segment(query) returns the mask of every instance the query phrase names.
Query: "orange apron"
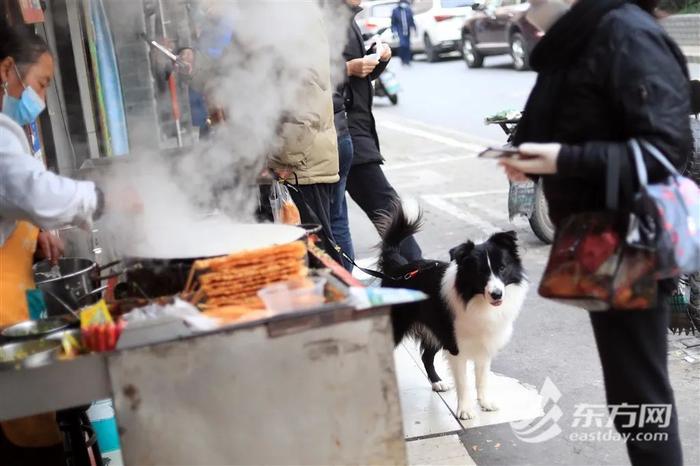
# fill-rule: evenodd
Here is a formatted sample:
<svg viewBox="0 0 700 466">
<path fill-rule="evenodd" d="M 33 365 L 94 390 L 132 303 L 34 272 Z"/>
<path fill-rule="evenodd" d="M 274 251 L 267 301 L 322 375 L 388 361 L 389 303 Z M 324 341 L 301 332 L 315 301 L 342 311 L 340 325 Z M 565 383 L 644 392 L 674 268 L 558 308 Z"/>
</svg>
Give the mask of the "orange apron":
<svg viewBox="0 0 700 466">
<path fill-rule="evenodd" d="M 36 247 L 39 229 L 28 222 L 20 221 L 12 234 L 0 248 L 0 327 L 29 319 L 28 307 L 26 297 L 26 290 L 34 288 L 34 281 L 32 269 L 33 259 Z M 0 423 L 0 425 L 5 435 L 10 442 L 21 447 L 43 447 L 55 445 L 61 442 L 61 437 L 55 419 L 54 412 L 40 415 Z"/>
<path fill-rule="evenodd" d="M 6 326 L 29 318 L 28 307 L 26 297 L 26 290 L 34 288 L 34 281 L 32 269 L 33 259 L 36 248 L 39 229 L 28 222 L 19 221 L 14 231 L 4 244 L 0 248 L 0 326 Z"/>
</svg>

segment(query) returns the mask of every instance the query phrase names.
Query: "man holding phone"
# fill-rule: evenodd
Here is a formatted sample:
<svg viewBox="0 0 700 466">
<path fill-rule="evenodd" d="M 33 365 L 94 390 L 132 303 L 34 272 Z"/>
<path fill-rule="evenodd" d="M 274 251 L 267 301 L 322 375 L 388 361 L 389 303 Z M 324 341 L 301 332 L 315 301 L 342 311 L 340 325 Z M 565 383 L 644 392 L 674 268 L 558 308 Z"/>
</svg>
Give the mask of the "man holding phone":
<svg viewBox="0 0 700 466">
<path fill-rule="evenodd" d="M 378 227 L 382 213 L 389 210 L 393 202 L 398 199 L 398 195 L 386 178 L 381 167 L 383 160 L 380 150 L 374 117 L 372 113 L 373 93 L 372 81 L 378 78 L 386 68 L 392 56 L 390 47 L 381 44 L 378 51 L 376 42 L 367 50 L 361 33 L 354 16 L 361 11 L 360 0 L 344 0 L 353 11 L 348 34 L 348 41 L 343 53 L 346 63 L 347 79 L 345 85 L 345 107 L 349 129 L 354 149 L 353 159 L 347 182 L 347 190 L 352 198 L 363 210 L 374 224 Z M 421 259 L 422 253 L 414 238 L 410 237 L 401 244 L 401 255 L 408 261 Z"/>
</svg>

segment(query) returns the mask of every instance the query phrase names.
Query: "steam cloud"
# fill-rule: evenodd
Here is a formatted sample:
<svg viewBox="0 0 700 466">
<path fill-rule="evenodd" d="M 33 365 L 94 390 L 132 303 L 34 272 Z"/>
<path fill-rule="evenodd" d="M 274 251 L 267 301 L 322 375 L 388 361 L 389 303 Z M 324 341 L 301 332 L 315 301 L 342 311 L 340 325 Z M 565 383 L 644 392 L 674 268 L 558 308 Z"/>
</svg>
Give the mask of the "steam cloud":
<svg viewBox="0 0 700 466">
<path fill-rule="evenodd" d="M 192 225 L 200 221 L 205 213 L 217 207 L 235 222 L 252 223 L 258 200 L 256 179 L 263 168 L 267 156 L 284 148 L 277 131 L 281 118 L 294 113 L 299 97 L 299 90 L 322 59 L 331 63 L 332 86 L 336 86 L 344 77 L 344 61 L 342 55 L 351 14 L 343 0 L 211 0 L 205 4 L 233 25 L 234 42 L 218 62 L 217 71 L 208 84 L 211 98 L 225 111 L 227 120 L 218 126 L 211 140 L 197 144 L 185 155 L 176 159 L 131 148 L 131 153 L 139 160 L 134 164 L 116 164 L 104 180 L 108 192 L 123 193 L 126 185 L 137 193 L 145 205 L 143 214 L 134 216 L 110 215 L 102 223 L 102 230 L 113 232 L 116 249 L 127 250 L 135 243 L 141 244 L 170 242 L 174 245 L 201 240 L 201 232 L 192 231 Z"/>
</svg>

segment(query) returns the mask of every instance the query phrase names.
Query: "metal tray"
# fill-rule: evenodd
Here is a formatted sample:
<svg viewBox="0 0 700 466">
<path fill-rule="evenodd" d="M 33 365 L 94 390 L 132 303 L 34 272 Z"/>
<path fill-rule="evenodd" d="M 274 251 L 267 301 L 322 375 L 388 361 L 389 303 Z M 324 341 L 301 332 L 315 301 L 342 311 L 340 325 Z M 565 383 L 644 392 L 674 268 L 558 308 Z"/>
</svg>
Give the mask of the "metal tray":
<svg viewBox="0 0 700 466">
<path fill-rule="evenodd" d="M 0 346 L 0 370 L 6 370 L 37 367 L 51 362 L 57 360 L 61 352 L 62 345 L 60 341 L 50 340 L 29 340 L 7 344 Z"/>
<path fill-rule="evenodd" d="M 0 336 L 9 339 L 17 340 L 18 339 L 37 339 L 50 334 L 67 328 L 69 324 L 65 319 L 50 318 L 39 320 L 30 320 L 18 323 L 5 328 L 0 331 Z"/>
</svg>

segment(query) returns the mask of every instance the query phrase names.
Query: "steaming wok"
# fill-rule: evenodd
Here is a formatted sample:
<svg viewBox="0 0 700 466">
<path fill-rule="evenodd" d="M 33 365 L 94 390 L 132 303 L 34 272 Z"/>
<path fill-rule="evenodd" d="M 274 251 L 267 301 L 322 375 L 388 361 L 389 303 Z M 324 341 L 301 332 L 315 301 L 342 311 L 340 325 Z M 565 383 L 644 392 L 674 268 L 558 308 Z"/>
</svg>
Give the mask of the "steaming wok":
<svg viewBox="0 0 700 466">
<path fill-rule="evenodd" d="M 184 288 L 191 266 L 195 260 L 220 256 L 242 251 L 288 243 L 302 238 L 306 233 L 303 229 L 286 225 L 264 224 L 235 224 L 212 219 L 192 225 L 185 234 L 175 235 L 166 231 L 154 231 L 151 235 L 152 240 L 133 245 L 124 251 L 127 281 L 119 286 L 115 293 L 117 298 L 129 297 L 144 298 L 153 298 L 178 293 Z"/>
</svg>

